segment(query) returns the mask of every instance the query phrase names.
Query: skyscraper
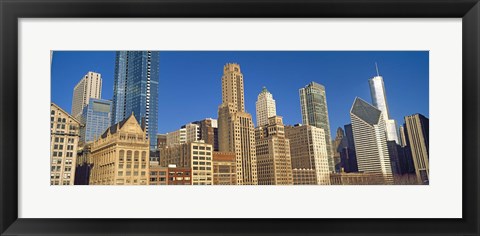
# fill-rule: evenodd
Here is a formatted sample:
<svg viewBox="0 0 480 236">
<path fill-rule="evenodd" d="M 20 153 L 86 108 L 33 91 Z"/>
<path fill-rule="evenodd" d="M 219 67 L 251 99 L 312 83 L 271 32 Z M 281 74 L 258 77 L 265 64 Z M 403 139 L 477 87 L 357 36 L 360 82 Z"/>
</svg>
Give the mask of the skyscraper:
<svg viewBox="0 0 480 236">
<path fill-rule="evenodd" d="M 357 97 L 354 102 L 350 111 L 356 154 L 358 167 L 358 171 L 368 173 L 377 173 L 383 175 L 386 184 L 393 184 L 393 179 L 392 172 L 386 139 L 385 124 L 383 118 L 382 111 L 369 104 L 363 100 Z"/>
<path fill-rule="evenodd" d="M 267 87 L 263 87 L 262 91 L 260 93 L 257 98 L 256 105 L 256 111 L 257 127 L 259 127 L 268 124 L 268 118 L 274 116 L 276 116 L 276 110 L 275 99 L 274 101 L 272 94 L 265 88 Z"/>
<path fill-rule="evenodd" d="M 429 184 L 429 119 L 424 116 L 420 114 L 413 114 L 415 115 L 406 116 L 405 121 L 406 135 L 407 145 L 410 149 L 417 177 L 417 181 L 421 184 Z"/>
<path fill-rule="evenodd" d="M 385 123 L 387 135 L 387 141 L 393 140 L 397 143 L 399 143 L 397 129 L 396 121 L 390 118 L 389 108 L 388 107 L 386 94 L 384 82 L 383 77 L 379 75 L 378 68 L 376 66 L 377 75 L 369 80 L 369 85 L 372 99 L 372 103 L 378 110 L 382 111 L 383 119 Z"/>
<path fill-rule="evenodd" d="M 50 157 L 51 169 L 51 174 L 50 185 L 74 185 L 74 179 L 79 137 L 79 127 L 82 124 L 54 103 L 51 103 L 51 120 L 50 124 L 51 136 Z"/>
<path fill-rule="evenodd" d="M 236 176 L 238 185 L 258 185 L 257 174 L 257 165 L 255 145 L 255 134 L 254 127 L 251 115 L 245 111 L 244 100 L 244 92 L 243 75 L 238 64 L 233 63 L 225 64 L 222 79 L 222 103 L 219 107 L 218 114 L 218 126 L 219 148 L 219 152 L 234 152 L 236 157 Z"/>
<path fill-rule="evenodd" d="M 315 82 L 312 82 L 299 90 L 301 106 L 302 118 L 302 123 L 306 125 L 311 125 L 323 129 L 325 134 L 325 142 L 327 146 L 327 150 L 329 166 L 329 170 L 333 172 L 335 171 L 334 166 L 333 154 L 331 142 L 330 127 L 329 122 L 328 111 L 325 88 L 324 86 Z"/>
<path fill-rule="evenodd" d="M 342 170 L 347 173 L 352 172 L 358 172 L 358 168 L 355 149 L 354 142 L 352 126 L 351 124 L 348 124 L 344 126 L 345 130 L 345 136 L 343 137 L 337 150 L 340 154 L 341 164 L 340 162 L 341 170 Z"/>
<path fill-rule="evenodd" d="M 290 142 L 290 154 L 291 156 L 294 180 L 294 184 L 307 184 L 330 185 L 330 172 L 327 151 L 327 146 L 325 142 L 325 133 L 323 129 L 308 125 L 297 125 L 295 126 L 286 126 L 285 129 L 286 138 L 288 138 Z"/>
<path fill-rule="evenodd" d="M 101 99 L 101 93 L 102 83 L 101 74 L 93 72 L 88 72 L 77 84 L 74 88 L 73 95 L 71 112 L 72 116 L 76 118 L 76 119 L 80 119 L 84 107 L 89 104 L 90 97 L 91 98 Z"/>
<path fill-rule="evenodd" d="M 255 129 L 256 150 L 257 158 L 257 167 L 258 185 L 292 185 L 293 181 L 289 139 L 285 138 L 285 130 L 281 116 L 273 116 L 268 118 L 268 123 Z"/>
<path fill-rule="evenodd" d="M 207 118 L 206 119 L 199 121 L 191 122 L 200 126 L 200 139 L 206 141 L 204 142 L 213 145 L 214 151 L 218 151 L 218 123 L 217 119 Z"/>
<path fill-rule="evenodd" d="M 159 71 L 159 52 L 149 51 L 118 51 L 116 54 L 116 59 L 114 79 L 114 89 L 112 107 L 112 118 L 111 125 L 115 124 L 129 117 L 132 111 L 136 119 L 144 124 L 150 141 L 150 149 L 154 149 L 156 145 L 156 140 L 158 116 L 158 93 Z"/>
<path fill-rule="evenodd" d="M 80 143 L 85 144 L 86 142 L 90 142 L 97 138 L 110 126 L 111 116 L 111 101 L 102 99 L 95 99 L 91 98 L 88 105 L 84 108 L 80 119 L 83 125 L 80 129 Z"/>
</svg>

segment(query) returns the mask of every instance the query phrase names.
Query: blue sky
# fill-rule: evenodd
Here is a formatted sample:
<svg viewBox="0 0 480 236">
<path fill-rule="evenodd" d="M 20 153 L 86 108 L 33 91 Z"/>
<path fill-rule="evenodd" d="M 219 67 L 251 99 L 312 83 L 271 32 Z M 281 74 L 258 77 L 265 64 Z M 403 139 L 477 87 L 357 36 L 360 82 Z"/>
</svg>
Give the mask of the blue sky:
<svg viewBox="0 0 480 236">
<path fill-rule="evenodd" d="M 310 82 L 314 81 L 325 85 L 332 138 L 334 138 L 337 127 L 350 123 L 349 111 L 356 95 L 371 103 L 368 79 L 376 75 L 375 62 L 377 62 L 386 87 L 387 100 L 392 118 L 396 120 L 399 125 L 403 124 L 403 116 L 420 113 L 428 117 L 429 107 L 429 54 L 425 51 L 305 51 L 298 52 L 283 51 L 161 51 L 160 56 L 159 110 L 159 133 L 174 131 L 189 122 L 209 117 L 216 119 L 218 107 L 221 103 L 221 78 L 224 64 L 231 62 L 239 63 L 244 77 L 246 111 L 251 113 L 255 121 L 255 102 L 262 86 L 266 86 L 276 101 L 277 115 L 283 116 L 285 124 L 301 123 L 300 104 L 298 90 Z M 112 100 L 115 59 L 115 51 L 62 51 L 54 53 L 52 63 L 52 101 L 67 111 L 71 110 L 73 88 L 88 71 L 94 71 L 102 74 L 103 83 L 102 98 Z"/>
</svg>

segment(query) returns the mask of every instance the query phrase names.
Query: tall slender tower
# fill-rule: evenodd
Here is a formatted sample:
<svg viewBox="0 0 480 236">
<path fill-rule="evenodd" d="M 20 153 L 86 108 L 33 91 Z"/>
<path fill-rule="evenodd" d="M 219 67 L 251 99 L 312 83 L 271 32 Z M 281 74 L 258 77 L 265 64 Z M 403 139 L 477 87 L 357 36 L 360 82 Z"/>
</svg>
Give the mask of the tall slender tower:
<svg viewBox="0 0 480 236">
<path fill-rule="evenodd" d="M 369 82 L 370 89 L 372 100 L 372 104 L 378 109 L 382 112 L 383 118 L 385 122 L 387 135 L 387 141 L 394 141 L 398 144 L 399 142 L 397 130 L 397 126 L 396 121 L 390 118 L 389 108 L 387 102 L 385 87 L 383 77 L 379 75 L 377 63 L 376 68 L 377 75 L 370 79 Z"/>
<path fill-rule="evenodd" d="M 267 87 L 263 87 L 262 91 L 260 93 L 257 98 L 256 105 L 256 111 L 257 127 L 263 126 L 267 124 L 268 124 L 268 118 L 275 116 L 276 116 L 276 105 L 272 95 L 266 88 Z"/>
<path fill-rule="evenodd" d="M 101 99 L 101 91 L 102 83 L 101 74 L 93 72 L 88 72 L 77 84 L 74 88 L 73 95 L 71 112 L 72 116 L 79 120 L 83 112 L 83 108 L 89 104 L 90 98 Z"/>
<path fill-rule="evenodd" d="M 357 97 L 354 102 L 350 111 L 356 154 L 358 167 L 358 171 L 368 173 L 375 173 L 383 176 L 386 184 L 393 184 L 393 178 L 389 155 L 387 146 L 385 128 L 385 123 L 383 119 L 382 111 L 369 104 L 363 100 Z"/>
<path fill-rule="evenodd" d="M 150 148 L 154 149 L 157 143 L 156 138 L 158 126 L 158 93 L 159 71 L 159 52 L 147 51 L 118 51 L 116 54 L 116 61 L 114 79 L 114 89 L 112 107 L 112 118 L 111 125 L 115 124 L 127 118 L 133 113 L 136 119 L 145 126 L 146 132 L 150 140 Z"/>
<path fill-rule="evenodd" d="M 235 153 L 236 159 L 236 176 L 238 185 L 258 185 L 257 174 L 257 165 L 255 145 L 255 133 L 254 126 L 251 115 L 245 111 L 244 100 L 244 92 L 243 75 L 238 64 L 233 63 L 225 64 L 222 79 L 222 103 L 219 107 L 218 114 L 218 126 L 219 152 L 231 152 Z"/>
<path fill-rule="evenodd" d="M 405 116 L 405 126 L 406 130 L 405 134 L 407 142 L 408 147 L 410 148 L 415 170 L 419 184 L 429 184 L 429 119 L 424 116 L 420 114 L 413 114 L 415 115 Z"/>
<path fill-rule="evenodd" d="M 324 86 L 315 82 L 312 82 L 299 90 L 301 106 L 302 118 L 302 123 L 306 125 L 311 125 L 323 129 L 325 134 L 325 141 L 327 148 L 327 152 L 329 165 L 329 169 L 332 173 L 335 171 L 331 141 L 330 127 L 329 122 L 328 111 L 325 88 Z"/>
</svg>

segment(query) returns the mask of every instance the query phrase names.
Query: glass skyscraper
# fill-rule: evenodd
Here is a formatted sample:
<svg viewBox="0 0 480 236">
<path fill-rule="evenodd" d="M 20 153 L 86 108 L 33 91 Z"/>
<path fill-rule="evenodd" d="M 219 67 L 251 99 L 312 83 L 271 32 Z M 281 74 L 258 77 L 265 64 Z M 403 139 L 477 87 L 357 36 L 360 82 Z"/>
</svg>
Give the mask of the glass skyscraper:
<svg viewBox="0 0 480 236">
<path fill-rule="evenodd" d="M 299 90 L 301 106 L 302 118 L 302 123 L 307 125 L 311 125 L 323 129 L 325 134 L 325 141 L 327 148 L 327 152 L 329 163 L 329 168 L 331 172 L 335 171 L 331 141 L 330 127 L 329 123 L 328 110 L 326 98 L 325 87 L 322 85 L 315 82 L 312 82 Z"/>
<path fill-rule="evenodd" d="M 396 121 L 390 118 L 389 108 L 388 106 L 385 88 L 383 77 L 379 75 L 378 70 L 377 66 L 377 76 L 375 76 L 369 80 L 369 84 L 371 95 L 373 105 L 382 112 L 383 118 L 385 122 L 387 135 L 387 141 L 394 141 L 398 144 L 399 142 L 397 130 L 397 126 Z"/>
<path fill-rule="evenodd" d="M 154 149 L 157 143 L 156 138 L 158 127 L 158 93 L 159 71 L 159 52 L 149 51 L 118 51 L 116 54 L 116 61 L 114 79 L 114 89 L 111 125 L 115 124 L 127 118 L 133 113 L 136 119 L 144 125 L 150 141 L 150 148 Z"/>
<path fill-rule="evenodd" d="M 85 143 L 93 141 L 97 138 L 110 126 L 111 116 L 111 106 L 112 102 L 108 100 L 90 98 L 88 105 L 84 108 L 81 117 L 81 121 L 84 126 L 80 128 L 80 142 Z"/>
</svg>

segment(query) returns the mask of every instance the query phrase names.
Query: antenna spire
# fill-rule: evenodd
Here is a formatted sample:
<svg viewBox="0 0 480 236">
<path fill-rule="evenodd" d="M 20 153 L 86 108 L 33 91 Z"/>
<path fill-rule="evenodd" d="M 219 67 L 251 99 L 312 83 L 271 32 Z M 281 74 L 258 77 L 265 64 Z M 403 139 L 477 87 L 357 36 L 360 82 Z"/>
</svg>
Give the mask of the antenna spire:
<svg viewBox="0 0 480 236">
<path fill-rule="evenodd" d="M 377 62 L 375 62 L 376 72 L 377 72 L 377 76 L 379 76 L 379 72 Z"/>
</svg>

